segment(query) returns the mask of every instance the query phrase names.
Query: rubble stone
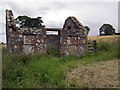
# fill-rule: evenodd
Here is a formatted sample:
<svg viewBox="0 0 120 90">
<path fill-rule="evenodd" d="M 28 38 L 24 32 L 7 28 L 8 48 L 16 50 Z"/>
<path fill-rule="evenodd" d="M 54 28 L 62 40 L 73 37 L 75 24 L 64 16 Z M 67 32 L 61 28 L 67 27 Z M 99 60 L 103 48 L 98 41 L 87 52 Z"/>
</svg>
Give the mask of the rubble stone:
<svg viewBox="0 0 120 90">
<path fill-rule="evenodd" d="M 87 49 L 87 34 L 85 34 L 85 30 L 83 25 L 74 17 L 68 17 L 65 21 L 65 23 L 62 29 L 48 28 L 43 27 L 39 28 L 20 28 L 16 27 L 15 19 L 14 18 L 13 14 L 11 10 L 6 10 L 6 32 L 7 44 L 7 48 L 10 53 L 27 53 L 25 54 L 34 53 L 47 53 L 48 48 L 56 48 L 59 52 L 60 54 L 69 55 L 82 55 L 86 53 Z M 47 35 L 46 32 L 49 31 L 58 31 L 58 35 Z"/>
</svg>

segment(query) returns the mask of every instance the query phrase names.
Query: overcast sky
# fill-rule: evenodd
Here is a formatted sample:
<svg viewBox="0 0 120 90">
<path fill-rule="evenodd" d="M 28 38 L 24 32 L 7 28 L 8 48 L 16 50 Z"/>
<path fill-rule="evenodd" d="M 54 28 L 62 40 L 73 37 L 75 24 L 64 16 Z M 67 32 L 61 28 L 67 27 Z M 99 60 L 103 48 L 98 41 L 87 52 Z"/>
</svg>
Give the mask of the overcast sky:
<svg viewBox="0 0 120 90">
<path fill-rule="evenodd" d="M 116 30 L 117 33 L 118 31 L 118 0 L 116 0 L 113 2 L 110 0 L 105 0 L 101 2 L 100 0 L 93 0 L 90 2 L 88 2 L 88 0 L 80 0 L 82 1 L 76 0 L 72 1 L 70 0 L 66 2 L 58 0 L 48 0 L 50 1 L 44 0 L 28 0 L 30 1 L 26 0 L 22 1 L 23 0 L 11 0 L 11 3 L 10 0 L 2 0 L 0 3 L 0 38 L 0 42 L 5 42 L 5 10 L 8 9 L 12 10 L 15 18 L 20 15 L 26 15 L 32 17 L 38 17 L 38 16 L 42 17 L 42 19 L 46 27 L 51 28 L 49 27 L 56 28 L 62 28 L 66 18 L 70 16 L 74 16 L 85 26 L 89 26 L 91 30 L 90 31 L 89 36 L 95 36 L 99 35 L 99 28 L 105 23 L 111 24 Z"/>
</svg>

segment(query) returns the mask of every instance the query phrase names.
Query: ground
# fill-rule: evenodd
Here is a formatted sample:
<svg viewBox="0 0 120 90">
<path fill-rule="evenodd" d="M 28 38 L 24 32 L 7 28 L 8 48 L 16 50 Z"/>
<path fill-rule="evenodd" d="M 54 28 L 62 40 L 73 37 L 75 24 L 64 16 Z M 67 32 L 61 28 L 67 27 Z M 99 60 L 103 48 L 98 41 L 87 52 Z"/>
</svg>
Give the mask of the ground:
<svg viewBox="0 0 120 90">
<path fill-rule="evenodd" d="M 53 54 L 49 55 L 42 55 L 38 54 L 30 55 L 25 55 L 15 54 L 9 55 L 11 54 L 7 53 L 6 49 L 3 49 L 2 56 L 3 61 L 2 62 L 2 87 L 7 88 L 67 88 L 65 87 L 71 88 L 71 87 L 75 88 L 79 87 L 80 88 L 109 88 L 113 87 L 114 88 L 118 87 L 118 61 L 119 48 L 119 41 L 118 36 L 98 36 L 94 37 L 87 37 L 91 40 L 96 40 L 97 42 L 97 48 L 95 52 L 86 54 L 85 56 L 80 56 L 82 57 L 70 55 L 71 56 L 63 56 L 59 57 Z"/>
<path fill-rule="evenodd" d="M 78 65 L 78 67 L 68 72 L 67 78 L 66 81 L 68 84 L 67 86 L 70 87 L 81 87 L 96 88 L 111 88 L 111 87 L 113 88 L 118 87 L 118 60 L 111 60 L 109 61 L 104 61 L 90 64 L 84 65 Z"/>
</svg>

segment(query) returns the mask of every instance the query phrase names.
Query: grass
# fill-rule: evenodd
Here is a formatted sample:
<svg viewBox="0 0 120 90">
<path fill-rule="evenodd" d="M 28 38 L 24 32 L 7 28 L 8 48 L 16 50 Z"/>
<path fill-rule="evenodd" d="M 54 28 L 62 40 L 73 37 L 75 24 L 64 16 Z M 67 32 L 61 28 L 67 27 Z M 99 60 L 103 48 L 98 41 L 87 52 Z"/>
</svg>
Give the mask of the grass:
<svg viewBox="0 0 120 90">
<path fill-rule="evenodd" d="M 96 52 L 90 53 L 84 56 L 65 56 L 57 57 L 55 53 L 53 54 L 55 55 L 41 55 L 37 54 L 31 55 L 22 55 L 14 54 L 12 55 L 8 54 L 4 49 L 3 52 L 3 65 L 2 63 L 3 69 L 3 88 L 41 88 L 45 87 L 50 88 L 56 87 L 56 88 L 60 87 L 65 88 L 67 87 L 67 83 L 65 81 L 67 73 L 70 70 L 77 67 L 80 64 L 84 65 L 96 62 L 110 60 L 117 59 L 118 57 L 118 49 L 118 42 L 114 43 L 108 43 L 104 41 L 101 41 L 97 43 L 97 48 Z M 76 83 L 74 81 L 73 84 L 71 87 L 76 87 Z"/>
</svg>

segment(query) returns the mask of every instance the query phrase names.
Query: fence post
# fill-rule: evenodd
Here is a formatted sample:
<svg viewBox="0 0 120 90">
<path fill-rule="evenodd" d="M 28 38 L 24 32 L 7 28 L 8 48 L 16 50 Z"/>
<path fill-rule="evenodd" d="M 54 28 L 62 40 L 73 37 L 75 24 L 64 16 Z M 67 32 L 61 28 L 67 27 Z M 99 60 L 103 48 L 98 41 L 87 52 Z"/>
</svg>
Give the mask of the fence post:
<svg viewBox="0 0 120 90">
<path fill-rule="evenodd" d="M 96 52 L 96 49 L 97 43 L 95 39 L 93 42 L 94 51 L 95 50 Z"/>
<path fill-rule="evenodd" d="M 88 44 L 88 52 L 91 52 L 96 51 L 97 47 L 97 43 L 96 40 L 92 40 L 94 41 L 89 41 Z"/>
</svg>

